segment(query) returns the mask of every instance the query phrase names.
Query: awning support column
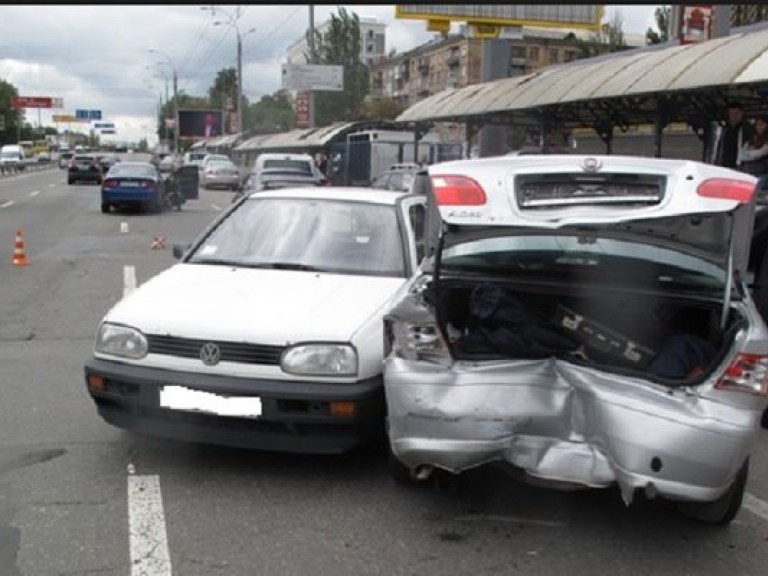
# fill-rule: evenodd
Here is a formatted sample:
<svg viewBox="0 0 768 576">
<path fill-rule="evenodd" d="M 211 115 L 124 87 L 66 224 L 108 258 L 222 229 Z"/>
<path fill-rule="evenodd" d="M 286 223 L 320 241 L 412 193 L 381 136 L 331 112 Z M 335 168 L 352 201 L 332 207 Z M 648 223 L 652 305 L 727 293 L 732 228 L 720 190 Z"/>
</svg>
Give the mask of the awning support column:
<svg viewBox="0 0 768 576">
<path fill-rule="evenodd" d="M 608 155 L 612 154 L 613 130 L 614 127 L 612 122 L 608 121 L 598 121 L 592 126 L 600 139 L 604 142 L 606 149 L 605 153 Z"/>
</svg>

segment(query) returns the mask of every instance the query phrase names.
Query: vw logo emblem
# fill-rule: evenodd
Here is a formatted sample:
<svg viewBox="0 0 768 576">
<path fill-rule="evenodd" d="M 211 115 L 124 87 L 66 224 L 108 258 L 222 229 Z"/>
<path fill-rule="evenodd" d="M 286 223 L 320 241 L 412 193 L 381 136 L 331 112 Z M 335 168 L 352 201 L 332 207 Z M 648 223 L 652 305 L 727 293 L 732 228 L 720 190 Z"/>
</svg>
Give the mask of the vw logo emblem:
<svg viewBox="0 0 768 576">
<path fill-rule="evenodd" d="M 203 345 L 200 350 L 200 357 L 202 361 L 205 365 L 212 366 L 218 364 L 221 356 L 219 347 L 214 343 L 209 342 Z"/>
<path fill-rule="evenodd" d="M 587 172 L 594 172 L 598 171 L 601 167 L 601 162 L 597 158 L 589 157 L 584 159 L 582 165 L 582 169 Z"/>
</svg>

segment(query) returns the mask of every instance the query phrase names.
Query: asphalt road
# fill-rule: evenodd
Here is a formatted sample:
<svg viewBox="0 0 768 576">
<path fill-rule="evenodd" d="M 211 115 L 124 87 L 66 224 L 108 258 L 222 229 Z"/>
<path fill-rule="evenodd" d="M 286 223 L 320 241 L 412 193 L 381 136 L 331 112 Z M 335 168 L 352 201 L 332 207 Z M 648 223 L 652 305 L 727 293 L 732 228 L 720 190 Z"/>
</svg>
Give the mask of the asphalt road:
<svg viewBox="0 0 768 576">
<path fill-rule="evenodd" d="M 747 503 L 735 521 L 723 530 L 698 525 L 680 516 L 665 502 L 639 502 L 626 508 L 615 490 L 564 493 L 520 484 L 492 468 L 468 474 L 460 485 L 409 489 L 390 480 L 382 447 L 369 448 L 341 457 L 309 457 L 244 451 L 158 440 L 127 434 L 102 422 L 85 390 L 82 365 L 91 352 L 96 327 L 103 314 L 122 297 L 131 270 L 139 284 L 174 263 L 170 248 L 174 242 L 188 242 L 230 202 L 231 192 L 202 191 L 200 199 L 187 202 L 182 211 L 157 214 L 100 214 L 98 187 L 92 184 L 66 185 L 65 172 L 55 169 L 0 179 L 0 576 L 49 576 L 181 575 L 191 576 L 419 574 L 423 575 L 498 574 L 636 575 L 766 575 L 768 565 L 768 431 L 763 431 L 755 449 Z M 11 265 L 16 230 L 22 231 L 28 267 Z M 151 249 L 155 237 L 164 236 L 167 249 Z"/>
</svg>

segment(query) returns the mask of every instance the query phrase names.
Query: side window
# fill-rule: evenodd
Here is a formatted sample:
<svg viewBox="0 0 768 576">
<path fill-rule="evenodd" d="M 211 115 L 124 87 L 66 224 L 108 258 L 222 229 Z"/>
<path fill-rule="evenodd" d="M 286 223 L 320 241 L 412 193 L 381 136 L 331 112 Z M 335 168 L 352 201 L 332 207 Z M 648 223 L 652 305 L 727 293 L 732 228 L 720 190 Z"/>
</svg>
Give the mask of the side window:
<svg viewBox="0 0 768 576">
<path fill-rule="evenodd" d="M 409 217 L 414 234 L 416 250 L 416 257 L 417 265 L 421 263 L 425 255 L 425 217 L 426 213 L 425 206 L 419 203 L 420 204 L 415 204 L 409 208 Z"/>
<path fill-rule="evenodd" d="M 402 183 L 403 177 L 402 173 L 392 173 L 387 187 L 388 190 L 402 190 Z"/>
</svg>

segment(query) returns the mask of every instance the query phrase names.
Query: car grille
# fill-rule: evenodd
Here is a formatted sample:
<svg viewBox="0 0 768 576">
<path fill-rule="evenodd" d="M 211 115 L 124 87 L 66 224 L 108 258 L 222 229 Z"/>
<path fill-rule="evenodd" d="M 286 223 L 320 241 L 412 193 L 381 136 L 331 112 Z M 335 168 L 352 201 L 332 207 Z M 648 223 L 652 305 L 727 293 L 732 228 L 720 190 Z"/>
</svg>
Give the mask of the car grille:
<svg viewBox="0 0 768 576">
<path fill-rule="evenodd" d="M 280 357 L 285 347 L 280 346 L 272 346 L 230 342 L 203 340 L 197 340 L 173 337 L 153 335 L 147 335 L 149 353 L 189 358 L 199 358 L 201 347 L 207 343 L 214 343 L 220 347 L 220 361 L 266 365 L 279 365 Z"/>
</svg>

